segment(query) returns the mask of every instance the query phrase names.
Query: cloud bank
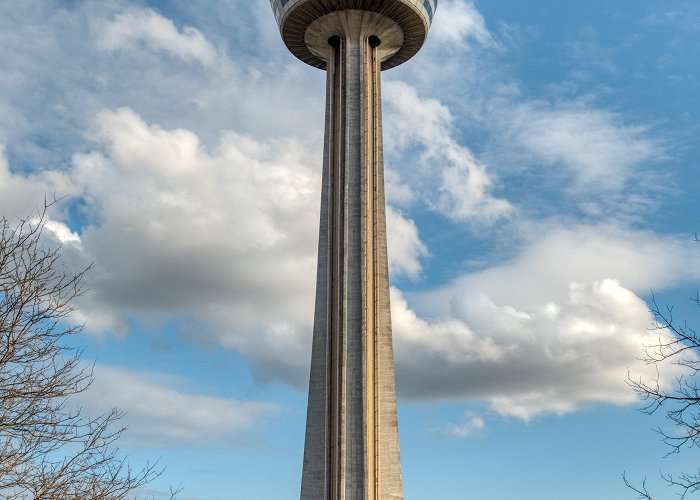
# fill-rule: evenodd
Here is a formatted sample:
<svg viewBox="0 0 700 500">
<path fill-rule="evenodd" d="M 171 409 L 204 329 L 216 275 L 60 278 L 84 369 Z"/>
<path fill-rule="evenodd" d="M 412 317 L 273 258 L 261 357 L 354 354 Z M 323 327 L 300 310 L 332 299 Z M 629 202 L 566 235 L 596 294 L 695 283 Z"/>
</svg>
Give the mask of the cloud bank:
<svg viewBox="0 0 700 500">
<path fill-rule="evenodd" d="M 513 259 L 483 270 L 464 274 L 449 284 L 428 292 L 412 293 L 409 301 L 396 288 L 392 292 L 392 317 L 395 331 L 399 389 L 408 398 L 487 400 L 496 413 L 526 419 L 542 413 L 564 414 L 593 403 L 628 404 L 635 402 L 635 395 L 624 382 L 630 369 L 633 375 L 652 377 L 656 374 L 639 363 L 643 345 L 653 343 L 659 333 L 650 329 L 652 317 L 646 304 L 639 296 L 653 286 L 664 287 L 700 278 L 700 259 L 691 242 L 660 238 L 648 232 L 626 230 L 619 227 L 602 226 L 556 230 L 526 245 Z M 680 372 L 670 365 L 663 373 L 662 385 L 668 386 Z"/>
<path fill-rule="evenodd" d="M 31 213 L 47 194 L 70 195 L 67 206 L 53 208 L 47 230 L 75 267 L 96 263 L 80 313 L 92 332 L 129 334 L 132 320 L 174 320 L 186 341 L 213 343 L 243 353 L 258 381 L 282 381 L 303 388 L 308 376 L 319 203 L 323 77 L 286 55 L 266 9 L 260 44 L 243 49 L 212 27 L 182 25 L 160 13 L 124 2 L 82 2 L 54 11 L 40 0 L 0 5 L 1 39 L 6 48 L 0 67 L 0 210 L 7 215 Z M 393 288 L 392 297 L 400 394 L 412 399 L 486 401 L 496 413 L 528 420 L 541 413 L 564 414 L 588 404 L 633 402 L 623 381 L 648 336 L 650 317 L 641 298 L 649 288 L 671 287 L 700 276 L 697 252 L 677 237 L 641 230 L 633 223 L 653 204 L 651 166 L 667 157 L 666 146 L 648 125 L 633 123 L 588 99 L 529 98 L 519 83 L 464 54 L 508 50 L 507 43 L 491 32 L 472 2 L 445 2 L 427 48 L 436 54 L 450 44 L 452 62 L 437 58 L 391 73 L 384 85 L 389 250 L 392 276 L 408 278 L 412 292 Z M 469 234 L 477 246 L 491 235 L 507 233 L 508 255 L 476 255 L 479 269 L 459 267 L 463 255 L 453 255 L 453 273 L 443 284 L 422 280 L 441 265 L 425 236 L 432 228 L 421 225 L 425 210 L 460 235 Z M 243 429 L 258 407 L 187 394 L 145 376 L 140 392 L 179 408 L 199 404 L 227 415 Z M 177 437 L 188 424 L 226 425 L 192 413 L 181 424 L 137 406 L 132 393 L 114 397 L 145 422 L 151 418 Z M 105 391 L 137 383 L 117 368 L 105 368 Z M 469 417 L 452 434 L 467 435 L 481 427 Z M 236 19 L 236 36 L 252 28 Z M 480 141 L 480 152 L 466 146 Z M 42 25 L 42 37 L 31 29 Z"/>
</svg>

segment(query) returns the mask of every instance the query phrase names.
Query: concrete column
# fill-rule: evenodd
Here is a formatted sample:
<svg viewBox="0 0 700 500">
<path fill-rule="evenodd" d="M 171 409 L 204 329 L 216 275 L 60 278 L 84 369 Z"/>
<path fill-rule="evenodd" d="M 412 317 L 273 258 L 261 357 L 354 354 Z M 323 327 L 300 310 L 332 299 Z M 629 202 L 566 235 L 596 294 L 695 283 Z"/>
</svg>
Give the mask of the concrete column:
<svg viewBox="0 0 700 500">
<path fill-rule="evenodd" d="M 301 500 L 390 500 L 403 499 L 399 450 L 389 296 L 382 147 L 380 80 L 381 48 L 381 28 L 388 23 L 377 15 L 358 11 L 346 11 L 331 18 L 336 33 L 328 39 L 326 120 L 315 317 Z"/>
</svg>

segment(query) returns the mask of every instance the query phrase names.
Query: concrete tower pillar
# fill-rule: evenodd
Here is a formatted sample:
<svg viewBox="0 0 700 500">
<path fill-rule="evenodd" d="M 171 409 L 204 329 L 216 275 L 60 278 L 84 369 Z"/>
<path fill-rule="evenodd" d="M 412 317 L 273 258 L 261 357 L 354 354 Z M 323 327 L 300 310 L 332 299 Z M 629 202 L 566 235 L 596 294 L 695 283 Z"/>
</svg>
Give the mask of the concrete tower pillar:
<svg viewBox="0 0 700 500">
<path fill-rule="evenodd" d="M 354 11 L 331 14 L 334 34 L 325 40 L 328 53 L 326 120 L 315 320 L 301 499 L 403 499 L 399 449 L 389 297 L 382 148 L 380 81 L 380 64 L 383 52 L 381 34 L 391 41 L 391 23 L 376 14 Z"/>
<path fill-rule="evenodd" d="M 420 48 L 427 34 L 438 0 L 270 0 L 285 44 L 296 57 L 309 64 L 327 70 L 326 115 L 315 313 L 301 500 L 394 500 L 403 499 L 399 446 L 389 295 L 382 144 L 380 71 L 396 66 L 413 56 Z"/>
</svg>

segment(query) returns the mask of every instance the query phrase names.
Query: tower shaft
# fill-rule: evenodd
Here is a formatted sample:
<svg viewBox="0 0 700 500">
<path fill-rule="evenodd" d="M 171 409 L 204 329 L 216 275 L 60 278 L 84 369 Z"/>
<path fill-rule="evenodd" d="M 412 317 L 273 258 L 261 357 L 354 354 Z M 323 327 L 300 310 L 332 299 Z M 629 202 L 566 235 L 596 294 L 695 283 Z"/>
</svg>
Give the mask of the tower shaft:
<svg viewBox="0 0 700 500">
<path fill-rule="evenodd" d="M 302 500 L 385 500 L 403 499 L 398 434 L 389 295 L 382 144 L 380 83 L 381 56 L 377 34 L 385 21 L 375 14 L 358 11 L 346 11 L 333 16 L 337 34 L 328 42 L 326 116 L 316 298 L 310 383 L 301 496 Z"/>
</svg>

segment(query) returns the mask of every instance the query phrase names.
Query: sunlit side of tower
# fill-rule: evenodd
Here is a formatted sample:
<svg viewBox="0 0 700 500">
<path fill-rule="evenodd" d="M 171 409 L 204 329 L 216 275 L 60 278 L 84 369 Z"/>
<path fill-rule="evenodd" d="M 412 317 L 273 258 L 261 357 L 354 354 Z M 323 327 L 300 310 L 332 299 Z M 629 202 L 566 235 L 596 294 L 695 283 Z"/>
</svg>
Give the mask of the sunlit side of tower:
<svg viewBox="0 0 700 500">
<path fill-rule="evenodd" d="M 382 144 L 380 72 L 408 60 L 420 49 L 427 35 L 438 0 L 270 0 L 283 40 L 291 52 L 304 62 L 327 71 L 325 135 L 314 328 L 301 496 L 302 500 L 379 500 L 403 498 L 399 447 L 389 295 Z"/>
</svg>

